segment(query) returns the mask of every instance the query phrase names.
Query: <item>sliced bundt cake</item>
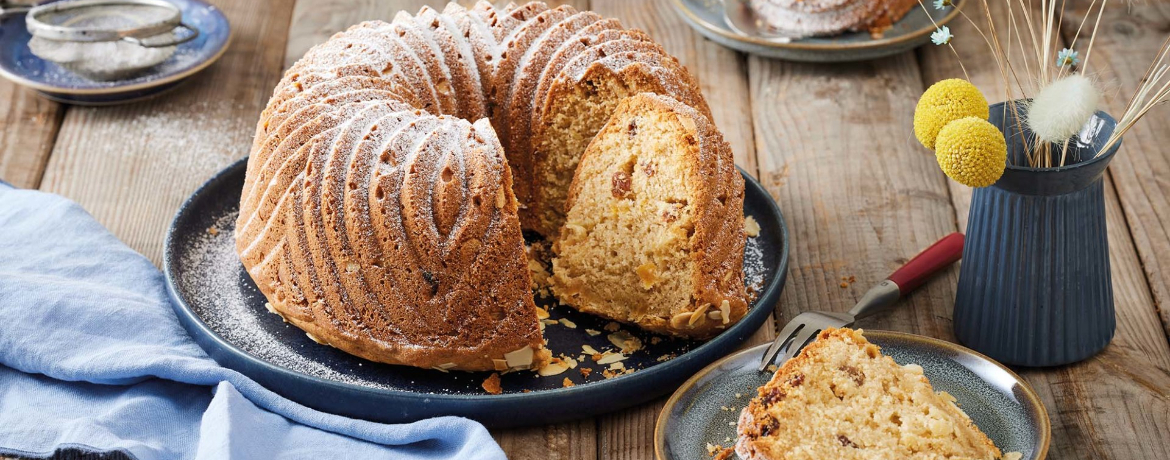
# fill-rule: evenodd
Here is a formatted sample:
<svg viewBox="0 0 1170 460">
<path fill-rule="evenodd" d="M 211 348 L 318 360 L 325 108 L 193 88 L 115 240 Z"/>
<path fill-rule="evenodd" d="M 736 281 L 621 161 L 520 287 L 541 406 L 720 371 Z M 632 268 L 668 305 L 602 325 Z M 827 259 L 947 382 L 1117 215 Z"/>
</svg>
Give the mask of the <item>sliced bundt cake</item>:
<svg viewBox="0 0 1170 460">
<path fill-rule="evenodd" d="M 695 193 L 717 193 L 733 227 L 740 228 L 742 187 L 724 145 L 707 121 L 710 113 L 691 74 L 643 32 L 624 29 L 618 21 L 568 7 L 550 8 L 539 2 L 497 8 L 481 1 L 469 9 L 450 3 L 441 12 L 425 7 L 416 16 L 400 12 L 392 22 L 372 21 L 358 24 L 311 49 L 283 75 L 258 122 L 241 199 L 236 238 L 241 261 L 275 311 L 319 341 L 374 361 L 444 369 L 503 370 L 540 366 L 547 358 L 531 294 L 521 228 L 555 236 L 564 218 L 564 203 L 580 156 L 623 98 L 641 92 L 661 93 L 690 107 L 686 115 L 701 127 L 691 134 L 699 150 L 719 149 L 717 165 L 735 187 Z M 696 238 L 714 246 L 694 250 L 702 273 L 679 283 L 696 295 L 688 311 L 694 318 L 683 328 L 633 318 L 622 319 L 688 335 L 708 335 L 742 316 L 741 233 L 736 247 L 710 222 L 695 227 Z M 697 215 L 708 215 L 707 205 L 691 204 Z"/>
<path fill-rule="evenodd" d="M 560 301 L 577 309 L 660 332 L 689 337 L 709 337 L 743 317 L 747 307 L 743 279 L 743 180 L 733 163 L 730 148 L 704 114 L 663 94 L 640 94 L 621 101 L 613 116 L 587 147 L 567 195 L 567 220 L 554 244 L 553 289 Z"/>
<path fill-rule="evenodd" d="M 826 329 L 795 358 L 785 363 L 742 412 L 738 425 L 739 439 L 735 451 L 745 460 L 896 459 L 943 460 L 990 460 L 1000 458 L 1000 451 L 953 402 L 953 398 L 935 392 L 919 366 L 898 364 L 865 339 L 861 332 L 849 329 Z"/>
</svg>

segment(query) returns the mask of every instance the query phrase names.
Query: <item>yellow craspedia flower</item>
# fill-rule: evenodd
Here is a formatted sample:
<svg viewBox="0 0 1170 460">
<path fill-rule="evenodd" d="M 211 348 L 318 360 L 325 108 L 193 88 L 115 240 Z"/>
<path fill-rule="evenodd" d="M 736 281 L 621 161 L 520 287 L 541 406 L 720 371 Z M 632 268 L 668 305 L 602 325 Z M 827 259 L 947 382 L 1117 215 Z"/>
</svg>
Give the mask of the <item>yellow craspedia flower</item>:
<svg viewBox="0 0 1170 460">
<path fill-rule="evenodd" d="M 990 116 L 988 103 L 977 87 L 963 79 L 947 79 L 935 83 L 923 93 L 916 107 L 914 117 L 914 129 L 917 139 L 929 149 L 934 149 L 939 132 L 950 122 L 967 117 L 977 117 L 985 120 Z"/>
<path fill-rule="evenodd" d="M 1002 175 L 1006 166 L 1006 141 L 1001 131 L 985 119 L 974 117 L 967 117 L 948 123 L 938 134 L 936 142 L 936 158 L 942 170 L 952 179 L 970 187 L 984 187 L 994 184 Z"/>
</svg>

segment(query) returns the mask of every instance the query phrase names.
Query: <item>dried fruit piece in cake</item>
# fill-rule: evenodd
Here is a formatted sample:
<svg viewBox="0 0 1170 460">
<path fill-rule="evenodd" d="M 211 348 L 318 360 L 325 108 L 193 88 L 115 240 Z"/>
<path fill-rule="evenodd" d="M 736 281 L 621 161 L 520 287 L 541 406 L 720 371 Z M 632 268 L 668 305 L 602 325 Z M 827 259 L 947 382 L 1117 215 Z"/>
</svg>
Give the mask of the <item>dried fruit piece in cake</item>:
<svg viewBox="0 0 1170 460">
<path fill-rule="evenodd" d="M 879 347 L 867 341 L 860 330 L 826 329 L 795 358 L 785 363 L 742 412 L 738 426 L 737 454 L 745 460 L 861 459 L 919 459 L 990 460 L 1000 458 L 1000 451 L 945 394 L 936 394 L 919 365 L 902 366 L 880 352 Z"/>
<path fill-rule="evenodd" d="M 710 337 L 739 320 L 746 312 L 742 259 L 745 240 L 742 217 L 744 181 L 734 166 L 730 148 L 704 114 L 669 97 L 644 93 L 623 100 L 610 120 L 588 146 L 569 191 L 567 220 L 554 245 L 554 292 L 562 302 L 580 310 L 657 331 L 687 337 Z"/>
</svg>

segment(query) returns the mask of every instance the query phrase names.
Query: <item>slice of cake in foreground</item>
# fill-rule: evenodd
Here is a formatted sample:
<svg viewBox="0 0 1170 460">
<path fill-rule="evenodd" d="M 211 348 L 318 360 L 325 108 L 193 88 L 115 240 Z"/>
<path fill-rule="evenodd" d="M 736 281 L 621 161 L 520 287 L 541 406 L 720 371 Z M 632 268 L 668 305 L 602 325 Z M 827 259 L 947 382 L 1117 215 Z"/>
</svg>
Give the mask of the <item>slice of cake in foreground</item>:
<svg viewBox="0 0 1170 460">
<path fill-rule="evenodd" d="M 622 100 L 614 114 L 585 151 L 569 191 L 566 222 L 554 243 L 553 290 L 561 302 L 582 311 L 637 325 L 653 331 L 688 337 L 710 337 L 739 320 L 746 313 L 743 262 L 745 240 L 743 210 L 744 181 L 735 167 L 730 147 L 704 114 L 667 96 L 643 93 Z"/>
<path fill-rule="evenodd" d="M 785 363 L 742 412 L 738 426 L 737 454 L 745 460 L 859 459 L 937 459 L 990 460 L 1000 458 L 1000 451 L 947 396 L 935 393 L 919 365 L 902 366 L 880 352 L 879 347 L 868 342 L 858 329 L 826 329 L 795 358 Z"/>
</svg>

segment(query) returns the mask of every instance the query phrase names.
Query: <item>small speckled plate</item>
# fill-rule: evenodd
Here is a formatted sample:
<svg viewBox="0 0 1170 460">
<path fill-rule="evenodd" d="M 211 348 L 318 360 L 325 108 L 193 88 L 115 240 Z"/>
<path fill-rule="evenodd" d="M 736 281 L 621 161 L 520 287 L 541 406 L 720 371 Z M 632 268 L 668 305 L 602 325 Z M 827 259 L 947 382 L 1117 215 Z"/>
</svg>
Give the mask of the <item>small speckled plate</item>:
<svg viewBox="0 0 1170 460">
<path fill-rule="evenodd" d="M 28 45 L 31 36 L 26 27 L 24 15 L 10 15 L 0 19 L 0 76 L 36 91 L 44 97 L 59 102 L 78 105 L 111 105 L 143 100 L 173 89 L 193 75 L 208 67 L 224 54 L 231 40 L 231 30 L 228 20 L 218 8 L 201 0 L 168 0 L 182 11 L 183 22 L 199 30 L 200 35 L 192 40 L 177 46 L 174 54 L 165 61 L 134 76 L 125 79 L 109 81 L 92 80 L 72 72 L 53 62 L 46 61 L 33 54 Z"/>
<path fill-rule="evenodd" d="M 457 415 L 472 418 L 492 427 L 546 424 L 592 416 L 639 404 L 667 394 L 701 368 L 733 351 L 773 313 L 787 274 L 789 238 L 780 209 L 761 185 L 745 173 L 744 211 L 761 225 L 759 237 L 749 238 L 745 253 L 745 272 L 749 285 L 755 286 L 759 293 L 743 319 L 706 342 L 665 338 L 627 327 L 621 328 L 642 340 L 643 348 L 630 354 L 623 364 L 633 373 L 605 376 L 606 367 L 582 356 L 585 344 L 600 352 L 614 349 L 605 327 L 611 322 L 538 298 L 537 303 L 548 308 L 555 324 L 546 325 L 544 335 L 554 355 L 565 354 L 579 360 L 578 368 L 547 378 L 528 371 L 501 375 L 503 394 L 489 396 L 480 385 L 490 373 L 448 372 L 382 364 L 368 361 L 311 341 L 304 332 L 265 310 L 265 301 L 236 255 L 233 233 L 246 167 L 246 158 L 220 172 L 190 197 L 174 218 L 165 242 L 163 266 L 174 309 L 187 332 L 220 364 L 239 371 L 285 397 L 321 411 L 393 424 L 444 415 Z M 580 369 L 591 369 L 587 376 Z"/>
<path fill-rule="evenodd" d="M 731 29 L 725 21 L 722 0 L 671 0 L 676 10 L 686 22 L 702 35 L 722 45 L 747 53 L 793 61 L 810 62 L 847 62 L 874 59 L 904 52 L 928 43 L 936 23 L 941 27 L 959 15 L 959 11 L 969 0 L 956 1 L 956 7 L 948 7 L 938 11 L 933 8 L 930 0 L 922 0 L 929 10 L 929 14 L 920 6 L 916 6 L 879 38 L 873 38 L 868 32 L 846 33 L 836 36 L 803 38 L 784 43 L 740 34 Z"/>
<path fill-rule="evenodd" d="M 948 342 L 918 335 L 888 331 L 864 330 L 866 338 L 881 347 L 883 353 L 903 365 L 913 363 L 920 365 L 936 391 L 945 391 L 955 397 L 958 404 L 1004 453 L 1020 452 L 1023 460 L 1043 460 L 1047 455 L 1050 439 L 1050 422 L 1046 410 L 1031 386 L 1005 366 L 967 348 Z M 731 355 L 710 365 L 681 385 L 668 401 L 659 416 L 655 431 L 656 460 L 711 460 L 706 445 L 733 446 L 736 438 L 736 424 L 741 410 L 772 376 L 771 372 L 757 372 L 758 362 L 769 344 L 763 344 Z"/>
</svg>

